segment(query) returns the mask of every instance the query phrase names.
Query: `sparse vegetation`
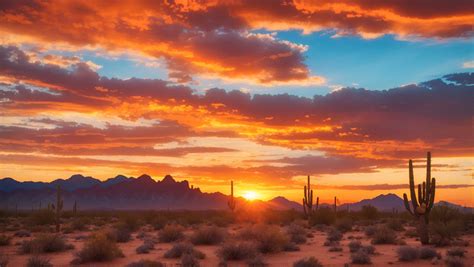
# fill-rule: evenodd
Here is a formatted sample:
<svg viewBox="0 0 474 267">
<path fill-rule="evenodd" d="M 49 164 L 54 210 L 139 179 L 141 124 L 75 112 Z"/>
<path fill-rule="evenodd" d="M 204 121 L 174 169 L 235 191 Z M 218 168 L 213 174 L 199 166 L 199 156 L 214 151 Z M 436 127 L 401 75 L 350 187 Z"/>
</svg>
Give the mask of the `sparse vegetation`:
<svg viewBox="0 0 474 267">
<path fill-rule="evenodd" d="M 10 236 L 3 234 L 1 234 L 0 237 L 0 246 L 6 246 L 10 244 L 11 238 Z"/>
<path fill-rule="evenodd" d="M 361 242 L 356 240 L 352 240 L 348 245 L 349 247 L 349 251 L 351 252 L 355 252 L 359 250 L 362 246 Z"/>
<path fill-rule="evenodd" d="M 241 260 L 254 258 L 257 254 L 257 247 L 255 243 L 250 241 L 240 241 L 232 240 L 225 243 L 218 249 L 217 253 L 220 258 L 225 261 L 230 260 Z"/>
<path fill-rule="evenodd" d="M 26 254 L 29 253 L 44 253 L 59 252 L 64 251 L 68 249 L 72 249 L 73 247 L 65 242 L 65 241 L 60 235 L 56 234 L 40 234 L 35 238 L 31 240 L 26 240 L 21 243 L 21 252 Z"/>
<path fill-rule="evenodd" d="M 180 240 L 184 238 L 183 230 L 184 232 L 184 230 L 182 226 L 175 224 L 171 225 L 170 224 L 165 226 L 162 230 L 160 230 L 158 237 L 160 242 L 168 243 Z"/>
<path fill-rule="evenodd" d="M 288 227 L 287 232 L 292 242 L 298 244 L 302 244 L 306 243 L 307 237 L 307 232 L 305 228 L 300 225 L 293 223 Z"/>
<path fill-rule="evenodd" d="M 189 243 L 178 243 L 174 245 L 173 246 L 173 247 L 164 254 L 165 259 L 166 258 L 179 258 L 184 255 L 186 254 L 190 254 L 196 257 L 197 258 L 201 259 L 205 258 L 205 254 L 200 251 L 195 249 L 193 245 Z"/>
<path fill-rule="evenodd" d="M 449 249 L 446 251 L 447 256 L 460 257 L 464 257 L 466 250 L 464 248 L 458 247 L 454 247 Z"/>
<path fill-rule="evenodd" d="M 104 233 L 96 233 L 87 239 L 83 247 L 77 254 L 74 263 L 79 263 L 98 262 L 109 261 L 119 257 L 124 257 L 122 252 L 114 241 L 110 240 Z"/>
<path fill-rule="evenodd" d="M 464 267 L 465 265 L 463 259 L 460 257 L 452 256 L 448 256 L 445 260 L 446 266 L 451 267 Z"/>
<path fill-rule="evenodd" d="M 147 260 L 139 260 L 141 261 L 131 263 L 126 266 L 127 267 L 164 267 L 166 266 L 162 263 L 157 261 Z"/>
<path fill-rule="evenodd" d="M 200 265 L 198 260 L 195 254 L 187 253 L 186 253 L 182 255 L 181 260 L 181 266 L 184 267 L 199 267 Z"/>
<path fill-rule="evenodd" d="M 314 257 L 310 257 L 308 258 L 301 259 L 297 261 L 293 264 L 293 267 L 322 267 L 323 265 Z"/>
<path fill-rule="evenodd" d="M 221 228 L 214 226 L 201 226 L 194 232 L 190 239 L 193 244 L 198 245 L 214 245 L 222 242 L 224 238 L 224 232 Z"/>
<path fill-rule="evenodd" d="M 359 249 L 357 252 L 351 253 L 351 262 L 354 264 L 370 264 L 371 262 L 370 256 L 369 255 L 366 251 Z"/>
<path fill-rule="evenodd" d="M 421 247 L 419 250 L 419 258 L 422 259 L 428 259 L 437 258 L 438 256 L 438 254 L 436 250 L 432 248 L 428 247 Z"/>
<path fill-rule="evenodd" d="M 398 260 L 406 262 L 417 260 L 419 256 L 419 252 L 417 248 L 412 247 L 408 246 L 402 246 L 397 249 Z"/>
<path fill-rule="evenodd" d="M 50 262 L 50 258 L 49 258 L 42 256 L 36 254 L 30 257 L 27 262 L 26 267 L 53 267 L 53 266 Z"/>
<path fill-rule="evenodd" d="M 246 228 L 240 231 L 239 235 L 242 239 L 255 241 L 255 242 L 260 253 L 273 253 L 278 252 L 284 250 L 285 246 L 290 242 L 289 238 L 285 233 L 281 231 L 280 227 L 271 225 L 254 225 L 256 226 Z"/>
<path fill-rule="evenodd" d="M 9 261 L 9 257 L 6 255 L 2 253 L 0 253 L 0 267 L 6 267 L 8 265 Z"/>
<path fill-rule="evenodd" d="M 378 226 L 376 230 L 372 237 L 372 243 L 375 244 L 396 244 L 396 236 L 395 232 L 391 229 L 385 226 Z"/>
</svg>

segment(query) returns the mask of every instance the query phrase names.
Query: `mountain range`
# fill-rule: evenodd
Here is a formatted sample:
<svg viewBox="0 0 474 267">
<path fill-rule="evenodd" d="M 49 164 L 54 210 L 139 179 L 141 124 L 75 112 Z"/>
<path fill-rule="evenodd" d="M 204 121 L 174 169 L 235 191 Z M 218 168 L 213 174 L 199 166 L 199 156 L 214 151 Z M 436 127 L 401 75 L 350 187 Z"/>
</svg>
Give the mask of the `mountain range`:
<svg viewBox="0 0 474 267">
<path fill-rule="evenodd" d="M 111 210 L 146 210 L 150 209 L 161 210 L 169 209 L 192 210 L 227 209 L 228 196 L 219 192 L 211 193 L 206 193 L 190 185 L 187 180 L 177 181 L 170 175 L 166 175 L 162 180 L 156 181 L 148 175 L 144 174 L 136 178 L 121 175 L 102 181 L 93 177 L 76 174 L 67 179 L 57 179 L 51 182 L 20 182 L 10 178 L 0 179 L 0 208 L 37 209 L 55 201 L 57 185 L 61 186 L 65 209 L 71 209 L 75 201 L 79 208 L 85 210 L 99 210 L 104 209 Z M 388 211 L 397 210 L 404 211 L 403 200 L 395 194 L 386 194 L 370 199 L 365 199 L 358 202 L 340 205 L 338 209 L 347 209 L 353 211 L 359 210 L 363 205 L 371 205 L 380 210 Z M 302 209 L 301 204 L 279 196 L 267 201 L 254 200 L 253 204 L 276 210 Z M 471 213 L 473 208 L 467 208 L 441 200 L 438 205 L 448 205 Z M 242 198 L 235 198 L 242 205 L 246 205 L 246 201 Z"/>
</svg>

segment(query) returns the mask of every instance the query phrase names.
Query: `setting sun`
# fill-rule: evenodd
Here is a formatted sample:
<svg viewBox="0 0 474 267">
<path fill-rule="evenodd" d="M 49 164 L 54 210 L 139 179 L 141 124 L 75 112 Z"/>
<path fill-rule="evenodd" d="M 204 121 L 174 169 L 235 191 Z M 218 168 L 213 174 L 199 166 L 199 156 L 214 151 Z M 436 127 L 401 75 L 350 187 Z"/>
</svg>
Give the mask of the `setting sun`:
<svg viewBox="0 0 474 267">
<path fill-rule="evenodd" d="M 247 191 L 242 195 L 246 200 L 250 200 L 251 201 L 257 199 L 259 195 L 255 192 L 253 191 Z"/>
</svg>

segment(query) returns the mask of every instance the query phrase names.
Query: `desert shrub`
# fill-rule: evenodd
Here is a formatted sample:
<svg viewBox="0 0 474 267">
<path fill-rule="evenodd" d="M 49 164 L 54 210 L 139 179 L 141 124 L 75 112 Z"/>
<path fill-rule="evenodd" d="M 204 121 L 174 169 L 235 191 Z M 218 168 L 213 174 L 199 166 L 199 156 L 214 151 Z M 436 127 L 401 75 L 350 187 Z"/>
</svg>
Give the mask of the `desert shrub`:
<svg viewBox="0 0 474 267">
<path fill-rule="evenodd" d="M 256 257 L 249 259 L 246 262 L 248 267 L 264 267 L 268 266 L 268 265 L 261 256 L 256 256 Z"/>
<path fill-rule="evenodd" d="M 438 257 L 438 254 L 436 250 L 432 248 L 428 247 L 421 247 L 419 250 L 419 258 L 424 259 L 430 259 Z"/>
<path fill-rule="evenodd" d="M 200 265 L 198 260 L 194 254 L 189 253 L 185 253 L 181 258 L 181 266 L 184 267 L 199 267 Z"/>
<path fill-rule="evenodd" d="M 338 220 L 337 221 L 335 226 L 336 228 L 337 229 L 343 233 L 347 232 L 352 230 L 353 224 L 353 223 L 352 219 L 346 217 Z"/>
<path fill-rule="evenodd" d="M 460 257 L 464 257 L 466 250 L 460 247 L 455 247 L 448 249 L 446 252 L 447 256 Z"/>
<path fill-rule="evenodd" d="M 121 216 L 119 225 L 124 228 L 128 229 L 131 232 L 138 230 L 138 229 L 141 225 L 141 222 L 139 217 L 135 214 L 132 214 L 126 213 Z"/>
<path fill-rule="evenodd" d="M 389 228 L 395 231 L 402 231 L 404 230 L 403 223 L 400 219 L 390 219 L 386 224 L 388 228 Z"/>
<path fill-rule="evenodd" d="M 166 266 L 162 263 L 157 261 L 147 260 L 139 260 L 141 261 L 131 263 L 125 266 L 128 267 L 164 267 Z"/>
<path fill-rule="evenodd" d="M 217 244 L 223 241 L 224 237 L 224 233 L 222 229 L 218 227 L 214 226 L 202 226 L 197 229 L 193 234 L 190 239 L 193 244 L 198 245 L 212 245 Z"/>
<path fill-rule="evenodd" d="M 76 254 L 76 258 L 73 263 L 77 263 L 98 262 L 109 261 L 119 257 L 124 257 L 122 252 L 114 241 L 110 240 L 104 233 L 96 233 L 88 238 L 85 243 L 82 249 Z"/>
<path fill-rule="evenodd" d="M 30 257 L 27 262 L 26 267 L 52 267 L 54 266 L 50 263 L 50 259 L 42 256 L 36 255 L 34 255 Z"/>
<path fill-rule="evenodd" d="M 291 241 L 297 244 L 302 244 L 306 243 L 307 237 L 307 232 L 305 228 L 303 226 L 293 223 L 287 229 L 287 233 L 290 238 Z"/>
<path fill-rule="evenodd" d="M 9 257 L 7 255 L 0 253 L 0 266 L 2 267 L 6 267 L 8 265 L 9 261 Z"/>
<path fill-rule="evenodd" d="M 328 241 L 339 241 L 341 240 L 343 235 L 342 234 L 340 231 L 334 228 L 330 228 L 327 234 L 326 239 Z"/>
<path fill-rule="evenodd" d="M 413 247 L 407 246 L 402 246 L 397 249 L 397 251 L 398 259 L 401 261 L 405 261 L 405 262 L 409 261 L 413 261 L 417 259 L 419 257 L 419 253 L 418 249 Z"/>
<path fill-rule="evenodd" d="M 312 215 L 310 219 L 310 224 L 313 225 L 317 225 L 321 224 L 326 225 L 330 225 L 334 223 L 336 218 L 333 209 L 332 209 L 328 207 L 322 207 L 315 211 Z"/>
<path fill-rule="evenodd" d="M 55 215 L 53 211 L 49 209 L 42 209 L 32 213 L 30 217 L 30 224 L 34 226 L 41 225 L 49 225 L 54 223 L 55 221 Z"/>
<path fill-rule="evenodd" d="M 272 253 L 282 251 L 289 242 L 289 238 L 285 233 L 281 231 L 280 227 L 272 225 L 256 225 L 252 227 L 245 228 L 239 232 L 239 236 L 244 239 L 249 240 L 255 240 L 258 250 L 262 253 Z"/>
<path fill-rule="evenodd" d="M 193 255 L 198 258 L 201 259 L 205 258 L 205 254 L 200 251 L 195 249 L 193 245 L 188 243 L 176 243 L 178 244 L 174 244 L 174 246 L 164 254 L 165 259 L 166 258 L 179 258 L 185 254 L 189 254 Z"/>
<path fill-rule="evenodd" d="M 314 257 L 311 257 L 307 258 L 301 259 L 295 262 L 294 261 L 293 267 L 322 267 L 323 265 Z"/>
<path fill-rule="evenodd" d="M 418 233 L 416 229 L 412 228 L 413 229 L 409 229 L 405 231 L 405 236 L 407 237 L 414 238 L 418 237 Z"/>
<path fill-rule="evenodd" d="M 17 237 L 30 237 L 31 235 L 32 234 L 28 231 L 24 230 L 20 230 L 16 232 L 15 232 L 14 236 Z"/>
<path fill-rule="evenodd" d="M 220 258 L 225 261 L 230 260 L 238 260 L 249 259 L 254 258 L 257 254 L 257 248 L 255 243 L 247 241 L 230 241 L 225 243 L 218 249 L 217 253 Z"/>
<path fill-rule="evenodd" d="M 300 248 L 293 242 L 289 242 L 283 247 L 283 251 L 289 252 L 300 251 Z"/>
<path fill-rule="evenodd" d="M 136 250 L 137 254 L 145 254 L 149 253 L 150 250 L 154 249 L 154 242 L 150 240 L 145 240 L 143 244 L 138 247 L 137 248 Z"/>
<path fill-rule="evenodd" d="M 331 252 L 339 252 L 343 250 L 342 247 L 338 246 L 331 246 L 328 251 Z"/>
<path fill-rule="evenodd" d="M 183 231 L 184 231 L 183 227 L 182 227 L 178 225 L 166 225 L 159 233 L 158 238 L 160 242 L 164 242 L 167 243 L 177 241 L 183 239 L 184 237 Z"/>
<path fill-rule="evenodd" d="M 73 219 L 71 225 L 71 229 L 75 231 L 83 231 L 87 229 L 87 225 L 91 222 L 90 221 L 88 218 L 84 217 L 81 217 Z"/>
<path fill-rule="evenodd" d="M 443 222 L 435 222 L 431 223 L 429 228 L 431 235 L 431 242 L 437 246 L 445 246 L 451 243 L 453 239 L 457 237 L 462 229 L 462 225 L 460 221 L 449 221 L 445 223 Z"/>
<path fill-rule="evenodd" d="M 364 251 L 370 255 L 376 254 L 375 253 L 375 247 L 371 245 L 366 245 L 368 246 L 362 246 L 360 249 Z"/>
<path fill-rule="evenodd" d="M 367 237 L 372 237 L 375 233 L 377 229 L 377 227 L 375 226 L 369 225 L 371 226 L 367 226 L 364 228 L 364 232 Z"/>
<path fill-rule="evenodd" d="M 363 250 L 358 250 L 357 252 L 351 253 L 351 262 L 354 264 L 370 264 L 371 262 L 371 260 L 369 254 Z"/>
<path fill-rule="evenodd" d="M 127 225 L 123 224 L 118 224 L 115 228 L 111 229 L 107 234 L 109 238 L 115 241 L 120 243 L 124 243 L 130 241 L 131 239 L 131 231 Z"/>
<path fill-rule="evenodd" d="M 44 253 L 57 252 L 64 251 L 68 249 L 72 249 L 73 247 L 65 242 L 65 241 L 60 235 L 54 234 L 42 234 L 31 240 L 26 240 L 21 243 L 21 253 Z"/>
<path fill-rule="evenodd" d="M 355 252 L 359 250 L 360 248 L 361 250 L 362 245 L 360 241 L 353 240 L 348 244 L 350 252 Z"/>
<path fill-rule="evenodd" d="M 361 209 L 360 213 L 362 218 L 366 219 L 367 220 L 372 220 L 377 219 L 378 215 L 378 211 L 376 207 L 369 205 L 364 205 Z"/>
<path fill-rule="evenodd" d="M 374 234 L 372 238 L 372 243 L 375 244 L 396 244 L 396 236 L 395 232 L 391 229 L 385 226 L 379 226 Z"/>
<path fill-rule="evenodd" d="M 11 238 L 10 236 L 3 234 L 1 234 L 0 237 L 0 246 L 6 246 L 10 244 Z"/>
<path fill-rule="evenodd" d="M 453 256 L 448 256 L 445 260 L 445 262 L 446 266 L 451 267 L 465 267 L 464 262 L 462 258 Z"/>
</svg>

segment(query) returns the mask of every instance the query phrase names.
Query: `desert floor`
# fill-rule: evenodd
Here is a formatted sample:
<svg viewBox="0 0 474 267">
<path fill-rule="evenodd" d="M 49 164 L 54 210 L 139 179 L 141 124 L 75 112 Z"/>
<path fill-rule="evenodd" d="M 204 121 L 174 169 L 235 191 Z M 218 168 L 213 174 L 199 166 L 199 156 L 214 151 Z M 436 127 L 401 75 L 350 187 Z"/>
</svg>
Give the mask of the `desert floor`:
<svg viewBox="0 0 474 267">
<path fill-rule="evenodd" d="M 291 252 L 282 252 L 264 255 L 265 262 L 272 266 L 292 266 L 295 261 L 307 257 L 314 256 L 325 266 L 344 266 L 344 264 L 350 262 L 350 253 L 348 247 L 348 243 L 353 239 L 358 239 L 364 244 L 370 244 L 370 239 L 365 236 L 363 232 L 357 231 L 352 231 L 345 233 L 341 242 L 342 252 L 329 252 L 327 247 L 323 245 L 326 238 L 326 233 L 321 231 L 311 230 L 314 236 L 308 239 L 306 244 L 299 245 L 301 251 Z M 163 256 L 166 251 L 172 247 L 173 243 L 159 243 L 155 245 L 155 249 L 148 254 L 137 254 L 135 249 L 144 242 L 136 237 L 137 232 L 135 232 L 131 241 L 119 244 L 125 256 L 109 262 L 84 264 L 81 266 L 125 266 L 130 263 L 144 259 L 157 260 L 163 263 L 167 266 L 180 266 L 179 260 L 173 259 L 165 259 Z M 400 245 L 374 245 L 376 249 L 376 255 L 371 256 L 373 266 L 445 266 L 443 259 L 436 262 L 429 260 L 417 260 L 409 263 L 398 261 L 396 250 Z M 69 266 L 74 257 L 74 253 L 82 247 L 84 240 L 77 237 L 86 236 L 91 232 L 74 232 L 76 233 L 64 234 L 64 236 L 68 242 L 74 245 L 75 249 L 64 252 L 44 254 L 54 266 Z M 33 238 L 35 234 L 33 233 L 32 237 L 24 238 L 13 237 L 9 246 L 0 246 L 0 253 L 8 255 L 9 261 L 8 266 L 26 266 L 27 259 L 32 255 L 23 255 L 19 253 L 19 244 L 21 241 Z M 206 258 L 200 261 L 201 266 L 218 266 L 220 261 L 216 253 L 219 246 L 198 246 L 196 248 L 206 254 Z M 467 250 L 467 255 L 464 259 L 465 266 L 474 266 L 474 235 L 464 235 L 463 239 L 469 241 L 469 246 L 464 248 Z M 421 243 L 413 238 L 400 237 L 406 241 L 407 245 L 419 247 Z M 248 266 L 244 261 L 228 261 L 227 266 Z M 445 259 L 446 251 L 449 247 L 435 248 Z M 147 232 L 150 236 L 157 235 L 157 231 Z M 241 226 L 234 226 L 229 227 L 229 232 Z M 14 232 L 4 232 L 3 234 L 9 234 L 13 235 Z M 192 230 L 187 230 L 185 234 L 189 234 Z"/>
</svg>

